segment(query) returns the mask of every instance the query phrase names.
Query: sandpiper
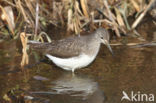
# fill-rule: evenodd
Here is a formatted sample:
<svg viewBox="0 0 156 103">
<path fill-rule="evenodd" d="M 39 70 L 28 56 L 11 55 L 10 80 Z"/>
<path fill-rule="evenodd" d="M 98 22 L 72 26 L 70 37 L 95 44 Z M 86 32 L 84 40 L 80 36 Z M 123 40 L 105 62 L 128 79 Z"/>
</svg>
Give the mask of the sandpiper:
<svg viewBox="0 0 156 103">
<path fill-rule="evenodd" d="M 92 63 L 95 59 L 99 51 L 100 47 L 102 43 L 106 45 L 112 53 L 114 53 L 113 52 L 109 44 L 109 40 L 110 38 L 109 34 L 107 30 L 103 28 L 99 28 L 94 32 L 89 35 L 81 36 L 76 36 L 70 37 L 60 40 L 55 41 L 50 43 L 30 42 L 27 43 L 31 46 L 29 47 L 39 51 L 49 58 L 55 64 L 59 67 L 65 70 L 68 70 L 73 72 L 77 69 L 85 67 Z"/>
</svg>

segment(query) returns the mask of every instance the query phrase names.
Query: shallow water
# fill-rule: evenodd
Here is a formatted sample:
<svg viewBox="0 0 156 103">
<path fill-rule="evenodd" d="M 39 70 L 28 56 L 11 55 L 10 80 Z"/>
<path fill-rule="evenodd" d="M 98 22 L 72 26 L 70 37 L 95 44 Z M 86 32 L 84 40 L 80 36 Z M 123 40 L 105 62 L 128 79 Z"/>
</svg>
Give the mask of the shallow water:
<svg viewBox="0 0 156 103">
<path fill-rule="evenodd" d="M 52 65 L 44 63 L 41 63 L 33 67 L 21 72 L 20 69 L 21 53 L 18 49 L 18 42 L 12 41 L 0 43 L 0 96 L 4 98 L 7 93 L 9 99 L 15 102 L 19 101 L 37 103 L 120 103 L 123 95 L 124 90 L 129 96 L 132 91 L 137 94 L 148 94 L 146 95 L 152 94 L 156 95 L 156 46 L 136 48 L 131 48 L 127 46 L 112 46 L 112 48 L 115 54 L 116 55 L 112 56 L 108 49 L 104 46 L 102 46 L 98 55 L 95 61 L 91 65 L 84 69 L 76 70 L 75 75 L 70 72 L 65 71 L 57 67 L 53 63 Z M 35 58 L 38 58 L 38 56 L 34 56 L 34 54 L 30 52 L 30 64 L 35 64 Z M 132 101 L 124 100 L 121 102 L 128 103 L 132 103 Z M 5 101 L 1 98 L 0 101 Z M 30 98 L 32 100 L 26 100 Z"/>
</svg>

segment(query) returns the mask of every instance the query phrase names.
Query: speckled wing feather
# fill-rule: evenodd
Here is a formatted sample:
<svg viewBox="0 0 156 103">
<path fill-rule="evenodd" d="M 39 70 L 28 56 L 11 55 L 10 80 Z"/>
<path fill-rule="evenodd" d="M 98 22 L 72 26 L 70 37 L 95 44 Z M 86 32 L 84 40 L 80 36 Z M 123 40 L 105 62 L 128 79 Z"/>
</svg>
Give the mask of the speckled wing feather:
<svg viewBox="0 0 156 103">
<path fill-rule="evenodd" d="M 72 38 L 61 39 L 63 40 L 54 41 L 50 43 L 29 43 L 30 47 L 34 49 L 39 51 L 40 52 L 44 54 L 49 54 L 53 56 L 65 58 L 68 58 L 74 56 L 78 56 L 81 52 L 86 43 L 82 43 L 85 41 L 80 39 L 83 39 L 80 37 L 70 37 Z"/>
</svg>

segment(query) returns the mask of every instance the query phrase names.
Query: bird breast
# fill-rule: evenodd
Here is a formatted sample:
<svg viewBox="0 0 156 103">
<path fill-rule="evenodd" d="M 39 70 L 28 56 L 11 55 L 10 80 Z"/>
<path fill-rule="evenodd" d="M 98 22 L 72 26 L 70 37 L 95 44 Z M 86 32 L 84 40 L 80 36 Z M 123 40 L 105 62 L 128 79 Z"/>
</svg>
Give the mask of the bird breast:
<svg viewBox="0 0 156 103">
<path fill-rule="evenodd" d="M 85 67 L 91 63 L 95 58 L 97 54 L 91 56 L 84 54 L 82 54 L 76 57 L 66 58 L 60 58 L 52 56 L 53 55 L 46 54 L 47 57 L 51 60 L 58 66 L 66 70 L 78 69 L 79 68 Z"/>
</svg>

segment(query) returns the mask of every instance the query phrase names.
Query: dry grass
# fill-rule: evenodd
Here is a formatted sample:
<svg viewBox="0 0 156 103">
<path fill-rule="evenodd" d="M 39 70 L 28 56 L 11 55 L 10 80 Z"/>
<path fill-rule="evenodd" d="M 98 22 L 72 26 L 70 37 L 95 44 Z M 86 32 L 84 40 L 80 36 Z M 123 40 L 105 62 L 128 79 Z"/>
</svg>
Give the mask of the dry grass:
<svg viewBox="0 0 156 103">
<path fill-rule="evenodd" d="M 66 27 L 68 31 L 73 31 L 77 34 L 79 34 L 83 29 L 84 28 L 94 29 L 99 27 L 100 26 L 111 29 L 115 32 L 118 37 L 120 37 L 120 33 L 124 33 L 125 34 L 129 31 L 136 28 L 136 27 L 151 7 L 155 0 L 150 0 L 148 4 L 145 0 L 97 0 L 93 1 L 85 0 L 62 0 L 58 2 L 57 2 L 53 0 L 52 2 L 47 0 L 46 1 L 32 0 L 17 0 L 13 3 L 12 0 L 2 0 L 0 2 L 1 16 L 5 14 L 5 18 L 6 24 L 7 24 L 12 36 L 14 36 L 18 34 L 22 31 L 24 27 L 29 29 L 29 30 L 33 35 L 34 33 L 33 39 L 35 40 L 39 34 L 39 32 L 43 32 L 47 25 L 51 23 L 59 27 Z M 11 19 L 5 10 L 6 6 L 9 6 L 9 8 L 13 9 L 12 13 L 13 13 L 15 20 Z M 135 21 L 132 26 L 130 25 L 129 24 L 127 18 L 130 16 L 137 16 L 136 20 Z M 19 23 L 19 22 L 23 21 L 23 24 L 18 27 Z M 18 28 L 19 32 L 15 30 Z M 17 18 L 18 16 L 18 22 L 17 20 L 16 22 Z M 12 22 L 9 21 L 11 20 Z M 15 24 L 14 26 L 12 25 Z"/>
</svg>

